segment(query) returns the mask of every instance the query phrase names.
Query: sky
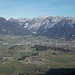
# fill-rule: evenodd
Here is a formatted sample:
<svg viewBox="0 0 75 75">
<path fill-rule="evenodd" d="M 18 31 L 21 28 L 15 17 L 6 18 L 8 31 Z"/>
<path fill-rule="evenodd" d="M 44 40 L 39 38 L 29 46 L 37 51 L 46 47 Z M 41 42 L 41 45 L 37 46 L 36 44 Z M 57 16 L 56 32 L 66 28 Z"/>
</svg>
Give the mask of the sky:
<svg viewBox="0 0 75 75">
<path fill-rule="evenodd" d="M 45 15 L 52 16 L 68 16 L 75 17 L 75 0 L 0 0 L 0 17 L 3 17 L 7 19 L 11 18 L 11 17 L 16 19 L 17 18 L 27 18 L 25 17 L 30 18 L 35 18 L 41 16 L 47 16 Z"/>
</svg>

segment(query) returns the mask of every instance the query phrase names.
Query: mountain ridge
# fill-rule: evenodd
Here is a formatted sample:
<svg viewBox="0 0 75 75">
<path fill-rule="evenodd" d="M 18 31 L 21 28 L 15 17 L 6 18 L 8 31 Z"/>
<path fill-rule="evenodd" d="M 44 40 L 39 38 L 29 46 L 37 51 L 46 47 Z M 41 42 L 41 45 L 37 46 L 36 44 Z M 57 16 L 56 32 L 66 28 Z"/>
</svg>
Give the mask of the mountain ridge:
<svg viewBox="0 0 75 75">
<path fill-rule="evenodd" d="M 5 18 L 1 17 L 0 18 L 0 34 L 3 35 L 26 35 L 30 34 L 30 31 L 29 31 L 21 26 L 16 22 L 11 22 L 6 20 Z"/>
<path fill-rule="evenodd" d="M 11 18 L 5 21 L 12 23 L 10 24 L 11 26 L 13 22 L 14 24 L 12 25 L 17 24 L 18 27 L 22 28 L 20 31 L 22 30 L 22 32 L 21 34 L 24 33 L 26 34 L 25 31 L 23 31 L 24 30 L 27 30 L 30 34 L 34 35 L 33 34 L 37 35 L 48 36 L 46 37 L 57 38 L 75 38 L 75 17 L 70 17 L 56 16 L 43 16 L 39 17 L 31 19 L 27 18 L 23 18 L 15 19 Z"/>
</svg>

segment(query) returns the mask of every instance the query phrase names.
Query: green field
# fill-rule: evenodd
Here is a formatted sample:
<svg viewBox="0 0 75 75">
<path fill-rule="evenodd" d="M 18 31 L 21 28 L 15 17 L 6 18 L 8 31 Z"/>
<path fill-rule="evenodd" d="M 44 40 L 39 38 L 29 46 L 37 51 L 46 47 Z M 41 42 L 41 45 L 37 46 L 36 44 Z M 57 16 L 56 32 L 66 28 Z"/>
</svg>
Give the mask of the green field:
<svg viewBox="0 0 75 75">
<path fill-rule="evenodd" d="M 53 39 L 49 38 L 40 36 L 37 37 L 33 36 L 18 36 L 4 35 L 0 35 L 0 75 L 29 75 L 27 74 L 31 75 L 44 74 L 51 68 L 75 68 L 75 40 L 71 40 Z"/>
</svg>

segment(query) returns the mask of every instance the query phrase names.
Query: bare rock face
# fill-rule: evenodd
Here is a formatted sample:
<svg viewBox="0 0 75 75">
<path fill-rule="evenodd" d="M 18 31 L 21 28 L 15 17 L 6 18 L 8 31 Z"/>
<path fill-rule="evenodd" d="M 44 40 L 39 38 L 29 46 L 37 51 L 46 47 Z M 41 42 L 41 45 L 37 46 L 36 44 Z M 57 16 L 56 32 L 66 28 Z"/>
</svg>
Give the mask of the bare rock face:
<svg viewBox="0 0 75 75">
<path fill-rule="evenodd" d="M 16 19 L 12 20 L 14 19 L 9 19 L 9 21 L 17 23 L 25 29 L 26 29 L 32 32 L 32 34 L 41 35 L 42 35 L 53 38 L 74 38 L 75 36 L 75 18 L 73 17 L 66 17 L 60 16 L 62 17 L 58 16 L 42 16 L 40 17 L 39 17 L 31 19 L 25 18 Z"/>
<path fill-rule="evenodd" d="M 57 38 L 73 38 L 71 37 L 75 36 L 75 18 L 69 17 L 53 17 L 49 16 L 51 17 L 46 18 L 44 22 L 43 22 L 41 26 L 37 31 L 38 36 L 39 35 L 43 35 L 48 37 Z"/>
<path fill-rule="evenodd" d="M 0 34 L 7 35 L 26 35 L 31 34 L 31 32 L 23 27 L 24 26 L 20 26 L 17 22 L 11 22 L 6 20 L 5 18 L 1 17 L 0 18 Z M 17 21 L 17 20 L 16 19 L 16 21 Z"/>
</svg>

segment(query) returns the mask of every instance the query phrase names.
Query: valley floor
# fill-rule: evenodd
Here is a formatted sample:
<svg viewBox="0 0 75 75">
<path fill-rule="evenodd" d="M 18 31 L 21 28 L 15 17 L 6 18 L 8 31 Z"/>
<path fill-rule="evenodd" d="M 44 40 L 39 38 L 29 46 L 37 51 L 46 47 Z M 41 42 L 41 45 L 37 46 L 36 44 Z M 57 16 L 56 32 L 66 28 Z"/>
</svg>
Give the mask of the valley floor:
<svg viewBox="0 0 75 75">
<path fill-rule="evenodd" d="M 4 35 L 0 35 L 0 75 L 43 75 L 49 70 L 54 70 L 55 73 L 55 69 L 60 71 L 62 68 L 67 69 L 71 69 L 69 70 L 73 69 L 75 71 L 75 44 L 75 40 L 58 39 L 53 39 L 41 36 L 37 36 L 39 37 L 29 35 L 27 36 L 18 36 Z M 51 71 L 51 74 L 54 75 L 56 74 L 52 74 L 52 72 Z"/>
</svg>

